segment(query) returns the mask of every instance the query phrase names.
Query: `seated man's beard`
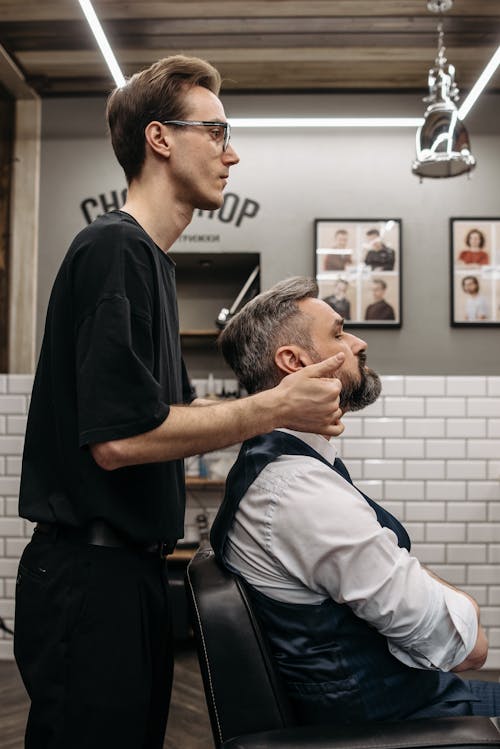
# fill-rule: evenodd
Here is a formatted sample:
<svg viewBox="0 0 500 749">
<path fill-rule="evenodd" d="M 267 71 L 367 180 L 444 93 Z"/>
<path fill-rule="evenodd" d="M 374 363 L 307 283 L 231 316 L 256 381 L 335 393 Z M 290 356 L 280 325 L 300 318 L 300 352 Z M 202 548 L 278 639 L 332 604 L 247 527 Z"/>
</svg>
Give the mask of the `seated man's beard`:
<svg viewBox="0 0 500 749">
<path fill-rule="evenodd" d="M 363 351 L 358 354 L 359 373 L 359 377 L 355 378 L 352 374 L 341 371 L 336 373 L 342 384 L 342 389 L 340 395 L 340 408 L 344 411 L 356 411 L 360 410 L 374 402 L 380 394 L 381 390 L 381 382 L 379 377 L 373 370 L 365 367 L 366 361 L 366 355 Z"/>
<path fill-rule="evenodd" d="M 366 353 L 362 351 L 357 355 L 358 361 L 359 374 L 357 377 L 341 369 L 333 375 L 340 380 L 342 387 L 339 399 L 340 407 L 344 412 L 349 411 L 358 411 L 371 404 L 377 399 L 381 392 L 382 386 L 380 378 L 372 369 L 366 367 Z M 309 347 L 308 352 L 314 363 L 319 363 L 322 358 L 314 347 Z"/>
</svg>

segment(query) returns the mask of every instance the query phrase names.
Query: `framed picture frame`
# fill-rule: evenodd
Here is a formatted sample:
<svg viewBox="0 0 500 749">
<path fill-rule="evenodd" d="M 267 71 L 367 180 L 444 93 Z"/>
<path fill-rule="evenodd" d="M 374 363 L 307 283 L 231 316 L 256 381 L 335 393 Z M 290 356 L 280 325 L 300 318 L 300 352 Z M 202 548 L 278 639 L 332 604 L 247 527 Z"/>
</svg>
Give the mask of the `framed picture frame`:
<svg viewBox="0 0 500 749">
<path fill-rule="evenodd" d="M 450 322 L 452 327 L 500 327 L 500 218 L 452 217 L 450 222 Z"/>
<path fill-rule="evenodd" d="M 345 319 L 345 327 L 400 328 L 402 323 L 402 220 L 397 218 L 382 218 L 316 219 L 314 223 L 314 243 L 315 275 L 319 290 L 319 297 L 331 305 Z"/>
</svg>

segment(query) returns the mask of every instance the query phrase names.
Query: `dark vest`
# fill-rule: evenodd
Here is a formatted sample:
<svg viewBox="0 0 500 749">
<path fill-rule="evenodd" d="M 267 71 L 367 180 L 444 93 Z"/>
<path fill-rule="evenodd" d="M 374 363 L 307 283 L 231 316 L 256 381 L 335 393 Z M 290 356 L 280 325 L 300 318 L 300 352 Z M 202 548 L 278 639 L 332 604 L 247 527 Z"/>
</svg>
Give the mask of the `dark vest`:
<svg viewBox="0 0 500 749">
<path fill-rule="evenodd" d="M 389 653 L 386 639 L 369 624 L 356 616 L 348 606 L 329 599 L 320 604 L 296 604 L 275 601 L 247 584 L 247 589 L 256 609 L 256 613 L 269 639 L 273 653 L 285 682 L 299 722 L 351 722 L 374 720 L 398 720 L 410 717 L 469 714 L 468 704 L 473 698 L 467 684 L 454 674 L 407 667 Z M 211 530 L 211 541 L 217 560 L 224 565 L 224 549 L 228 533 L 240 501 L 264 467 L 282 455 L 305 455 L 318 459 L 353 484 L 343 463 L 337 459 L 333 467 L 318 453 L 301 440 L 287 433 L 276 431 L 243 442 L 238 458 L 227 478 L 225 496 Z M 381 506 L 360 492 L 376 513 L 379 524 L 390 529 L 397 535 L 399 547 L 410 549 L 410 538 L 401 523 Z"/>
</svg>

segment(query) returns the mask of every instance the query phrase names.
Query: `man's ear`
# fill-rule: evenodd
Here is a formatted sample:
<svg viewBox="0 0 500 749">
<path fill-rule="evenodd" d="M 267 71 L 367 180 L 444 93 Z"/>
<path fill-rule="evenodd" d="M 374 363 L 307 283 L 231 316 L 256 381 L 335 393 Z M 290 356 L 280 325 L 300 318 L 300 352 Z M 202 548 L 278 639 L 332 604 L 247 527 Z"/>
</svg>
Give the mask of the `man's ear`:
<svg viewBox="0 0 500 749">
<path fill-rule="evenodd" d="M 275 363 L 279 370 L 285 374 L 290 374 L 299 370 L 313 362 L 308 356 L 301 347 L 294 345 L 281 346 L 276 352 L 274 359 Z"/>
<path fill-rule="evenodd" d="M 145 129 L 145 136 L 146 142 L 154 152 L 164 157 L 170 156 L 171 144 L 170 135 L 167 129 L 162 126 L 160 122 L 156 121 L 150 121 Z"/>
</svg>

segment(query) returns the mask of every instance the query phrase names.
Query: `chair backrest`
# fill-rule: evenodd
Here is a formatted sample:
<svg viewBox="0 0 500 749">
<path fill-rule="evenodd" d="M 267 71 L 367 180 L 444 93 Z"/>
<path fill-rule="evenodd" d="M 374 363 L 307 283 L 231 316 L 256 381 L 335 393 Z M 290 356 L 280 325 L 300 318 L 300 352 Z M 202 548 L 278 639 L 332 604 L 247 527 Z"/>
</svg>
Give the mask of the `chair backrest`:
<svg viewBox="0 0 500 749">
<path fill-rule="evenodd" d="M 200 548 L 188 566 L 186 574 L 186 589 L 191 611 L 191 619 L 198 650 L 198 654 L 215 744 L 217 748 L 225 741 L 234 737 L 293 725 L 292 712 L 266 641 L 256 620 L 242 580 L 219 566 L 212 550 L 208 545 Z"/>
</svg>

